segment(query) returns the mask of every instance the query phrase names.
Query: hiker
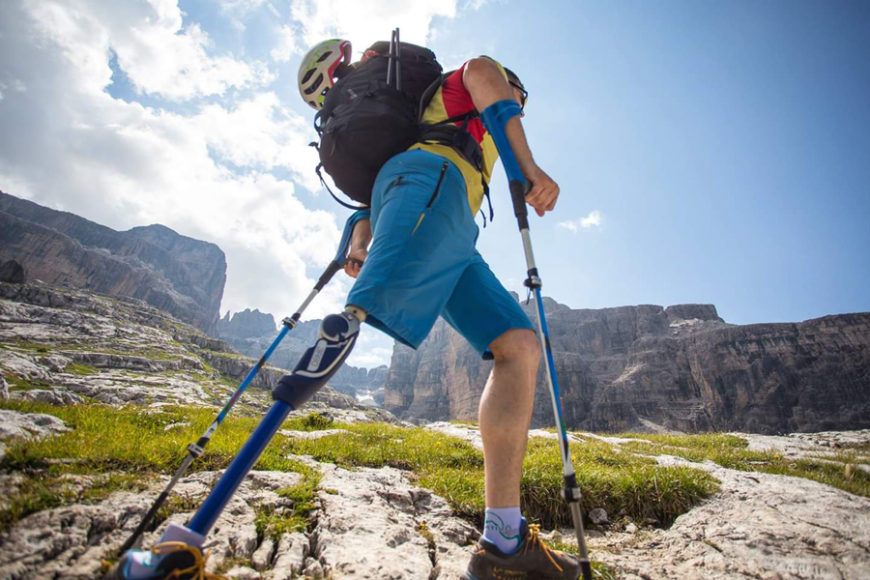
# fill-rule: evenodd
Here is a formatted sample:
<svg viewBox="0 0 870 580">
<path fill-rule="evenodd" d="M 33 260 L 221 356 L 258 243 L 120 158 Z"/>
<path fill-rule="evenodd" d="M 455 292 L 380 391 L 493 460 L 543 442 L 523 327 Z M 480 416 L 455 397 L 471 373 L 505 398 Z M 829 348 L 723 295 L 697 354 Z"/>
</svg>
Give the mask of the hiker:
<svg viewBox="0 0 870 580">
<path fill-rule="evenodd" d="M 485 531 L 475 548 L 465 576 L 467 580 L 505 578 L 578 579 L 582 568 L 585 580 L 592 577 L 587 561 L 550 549 L 541 541 L 537 525 L 528 525 L 520 512 L 520 481 L 540 356 L 538 339 L 527 316 L 499 282 L 475 248 L 478 231 L 474 218 L 488 192 L 488 184 L 496 159 L 508 150 L 531 186 L 524 200 L 541 216 L 555 207 L 560 187 L 533 161 L 520 120 L 527 93 L 518 77 L 488 57 L 475 57 L 445 76 L 429 50 L 398 42 L 398 29 L 384 57 L 385 42 L 372 45 L 360 63 L 351 64 L 351 42 L 330 39 L 308 52 L 299 73 L 300 95 L 318 111 L 321 162 L 345 194 L 372 207 L 356 213 L 344 270 L 356 279 L 343 312 L 323 318 L 316 343 L 305 352 L 291 374 L 283 376 L 271 394 L 275 402 L 191 520 L 184 525 L 171 523 L 152 550 L 127 549 L 107 576 L 127 580 L 202 577 L 206 557 L 202 549 L 208 533 L 242 481 L 290 411 L 299 408 L 332 377 L 353 349 L 362 322 L 367 322 L 410 347 L 419 347 L 440 314 L 484 357 L 495 361 L 480 401 L 479 420 L 485 459 Z M 408 93 L 425 105 L 420 125 L 416 111 L 408 112 Z M 366 70 L 377 72 L 376 80 L 368 79 Z M 374 117 L 390 129 L 370 123 Z M 366 129 L 354 136 L 351 127 Z M 396 137 L 404 146 L 394 150 Z M 388 84 L 394 72 L 396 87 Z M 320 115 L 330 107 L 334 115 Z M 388 88 L 383 90 L 384 71 Z"/>
<path fill-rule="evenodd" d="M 547 548 L 539 538 L 537 526 L 527 524 L 520 511 L 520 484 L 541 349 L 531 322 L 510 293 L 499 282 L 475 247 L 479 229 L 473 218 L 480 208 L 499 152 L 478 115 L 494 103 L 513 99 L 523 108 L 528 94 L 517 76 L 489 57 L 473 58 L 445 77 L 423 112 L 422 122 L 433 124 L 448 118 L 474 114 L 458 123 L 483 152 L 477 167 L 453 145 L 424 139 L 390 159 L 378 172 L 371 194 L 371 219 L 358 222 L 354 229 L 345 272 L 356 280 L 345 302 L 349 333 L 365 321 L 402 343 L 417 349 L 440 315 L 484 357 L 495 361 L 479 405 L 479 422 L 485 457 L 485 531 L 474 551 L 466 576 L 470 580 L 504 577 L 564 578 L 574 580 L 581 574 L 576 558 Z M 532 184 L 525 201 L 541 216 L 555 208 L 560 186 L 534 162 L 518 115 L 508 120 L 504 129 L 526 179 Z M 320 44 L 311 54 L 331 45 L 343 47 L 323 62 L 303 62 L 300 79 L 316 67 L 326 70 L 321 88 L 308 93 L 326 95 L 335 81 L 327 71 L 342 68 L 350 42 L 334 40 Z M 376 50 L 368 49 L 362 59 L 384 57 Z"/>
</svg>

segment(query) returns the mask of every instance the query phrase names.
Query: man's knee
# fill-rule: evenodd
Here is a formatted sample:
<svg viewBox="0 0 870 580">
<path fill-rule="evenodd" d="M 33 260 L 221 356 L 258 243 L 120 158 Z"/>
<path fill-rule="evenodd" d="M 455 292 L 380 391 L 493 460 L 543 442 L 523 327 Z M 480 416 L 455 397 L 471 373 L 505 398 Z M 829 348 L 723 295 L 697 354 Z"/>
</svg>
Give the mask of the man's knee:
<svg viewBox="0 0 870 580">
<path fill-rule="evenodd" d="M 498 337 L 490 344 L 489 348 L 493 355 L 495 362 L 514 360 L 521 361 L 536 367 L 540 363 L 541 349 L 536 333 L 529 329 L 510 329 Z"/>
</svg>

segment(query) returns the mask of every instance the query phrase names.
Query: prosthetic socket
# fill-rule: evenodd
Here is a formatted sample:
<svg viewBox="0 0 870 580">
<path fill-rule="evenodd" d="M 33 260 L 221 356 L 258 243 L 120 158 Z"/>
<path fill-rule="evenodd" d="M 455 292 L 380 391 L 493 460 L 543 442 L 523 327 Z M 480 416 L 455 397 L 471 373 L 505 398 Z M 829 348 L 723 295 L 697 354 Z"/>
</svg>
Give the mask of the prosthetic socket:
<svg viewBox="0 0 870 580">
<path fill-rule="evenodd" d="M 284 402 L 294 409 L 298 409 L 306 402 L 335 374 L 352 350 L 358 335 L 361 317 L 359 313 L 348 310 L 340 314 L 330 315 L 323 319 L 315 345 L 307 349 L 291 374 L 283 376 L 273 391 L 273 399 Z"/>
</svg>

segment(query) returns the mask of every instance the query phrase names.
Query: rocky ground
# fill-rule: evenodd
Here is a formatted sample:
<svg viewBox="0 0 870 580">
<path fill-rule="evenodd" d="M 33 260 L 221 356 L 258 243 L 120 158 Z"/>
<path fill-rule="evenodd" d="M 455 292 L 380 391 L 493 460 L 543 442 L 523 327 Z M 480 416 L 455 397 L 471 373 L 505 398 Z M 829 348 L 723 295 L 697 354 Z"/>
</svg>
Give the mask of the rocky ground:
<svg viewBox="0 0 870 580">
<path fill-rule="evenodd" d="M 787 579 L 861 579 L 870 577 L 870 500 L 804 479 L 726 469 L 710 463 L 690 465 L 708 470 L 723 483 L 720 492 L 678 519 L 668 530 L 618 524 L 593 526 L 587 533 L 592 559 L 606 563 L 623 579 L 713 579 L 742 578 Z M 255 509 L 287 510 L 293 503 L 276 492 L 299 481 L 298 473 L 251 472 L 214 527 L 205 546 L 210 550 L 209 569 L 229 570 L 226 575 L 240 579 L 331 578 L 404 579 L 458 578 L 466 565 L 471 544 L 479 532 L 467 522 L 453 516 L 445 500 L 410 483 L 406 473 L 390 468 L 349 470 L 305 460 L 323 474 L 317 497 L 317 508 L 310 532 L 283 534 L 279 539 L 257 538 Z M 118 492 L 96 504 L 66 506 L 29 515 L 0 537 L 0 579 L 98 577 L 102 558 L 110 556 L 128 537 L 147 508 L 166 483 L 166 477 L 145 493 Z M 189 505 L 199 505 L 220 474 L 205 471 L 184 478 L 175 491 Z M 870 431 L 830 435 L 814 446 L 803 436 L 765 438 L 763 442 L 785 448 L 797 443 L 813 456 L 829 450 L 830 438 L 843 436 L 870 443 Z M 68 427 L 42 417 L 11 417 L 8 412 L 1 418 L 4 424 L 39 425 L 38 429 L 26 428 L 31 436 L 47 436 Z M 181 510 L 143 540 L 146 547 L 156 542 L 168 521 L 184 523 L 193 513 Z M 478 438 L 475 428 L 435 424 L 431 428 L 449 431 L 473 442 Z M 571 544 L 572 530 L 549 531 L 547 537 Z M 14 473 L 2 477 L 4 489 L 15 485 Z M 664 464 L 684 463 L 681 459 L 665 456 L 658 458 Z M 532 436 L 549 436 L 541 431 Z"/>
<path fill-rule="evenodd" d="M 726 469 L 712 463 L 691 463 L 721 480 L 721 490 L 664 530 L 607 522 L 607 514 L 597 514 L 588 536 L 592 559 L 612 567 L 622 579 L 673 579 L 870 579 L 870 500 L 804 479 Z M 293 501 L 277 492 L 298 482 L 296 473 L 251 472 L 209 535 L 209 569 L 227 570 L 230 577 L 244 579 L 331 578 L 410 579 L 459 578 L 478 532 L 467 522 L 452 515 L 446 500 L 414 485 L 406 473 L 392 468 L 348 470 L 302 458 L 322 473 L 311 528 L 305 533 L 286 533 L 274 539 L 257 536 L 256 513 L 289 511 Z M 0 398 L 45 400 L 59 405 L 71 402 L 222 404 L 234 386 L 226 377 L 244 375 L 252 362 L 235 356 L 224 346 L 142 305 L 35 286 L 0 285 Z M 141 493 L 116 492 L 97 502 L 62 506 L 28 515 L 0 535 L 0 579 L 81 579 L 98 577 L 102 558 L 110 557 L 124 542 L 168 480 L 168 474 Z M 788 457 L 831 456 L 842 443 L 870 444 L 870 431 L 776 437 L 745 435 L 752 449 L 769 449 Z M 153 545 L 169 521 L 184 523 L 213 486 L 220 473 L 202 472 L 187 476 L 174 488 L 179 508 L 161 527 L 144 537 L 144 546 Z M 0 439 L 48 437 L 72 428 L 54 417 L 0 410 Z M 386 415 L 356 406 L 349 399 L 328 391 L 313 405 L 342 421 L 388 419 Z M 481 445 L 474 427 L 434 423 L 430 427 Z M 0 487 L 6 495 L 22 484 L 20 473 L 0 473 Z M 247 396 L 253 411 L 268 404 L 268 391 L 256 388 Z M 70 488 L 86 488 L 94 483 L 88 476 L 68 476 Z M 571 529 L 548 531 L 547 536 L 570 544 Z M 263 373 L 264 387 L 281 374 L 276 370 Z M 685 463 L 677 457 L 658 456 L 662 464 Z M 614 447 L 627 441 L 604 437 Z M 553 437 L 542 430 L 532 436 Z"/>
<path fill-rule="evenodd" d="M 14 284 L 0 282 L 0 392 L 14 399 L 45 401 L 54 404 L 93 402 L 109 404 L 151 404 L 163 402 L 196 405 L 223 406 L 257 361 L 240 355 L 224 342 L 210 337 L 158 310 L 138 301 L 97 295 L 77 290 L 55 288 L 36 283 Z M 395 420 L 389 413 L 357 404 L 353 399 L 326 387 L 309 403 L 309 409 L 321 411 L 334 418 L 346 417 L 352 420 Z M 271 403 L 270 390 L 287 371 L 266 365 L 257 373 L 241 401 L 240 407 L 258 413 L 265 411 Z"/>
<path fill-rule="evenodd" d="M 588 531 L 590 558 L 610 565 L 625 579 L 792 579 L 870 579 L 870 500 L 806 479 L 723 468 L 713 462 L 693 463 L 673 456 L 656 456 L 661 465 L 684 465 L 708 471 L 721 482 L 721 490 L 704 503 L 678 518 L 669 529 L 639 529 L 635 524 L 607 526 Z M 775 452 L 788 457 L 826 457 L 836 453 L 842 444 L 870 444 L 870 430 L 776 436 L 735 434 L 748 440 L 750 450 Z M 479 435 L 474 429 L 440 422 L 430 426 L 480 445 Z M 572 543 L 573 530 L 554 531 L 560 541 Z M 595 436 L 617 446 L 633 440 Z M 532 436 L 554 437 L 545 431 L 533 431 Z M 860 469 L 870 470 L 870 466 L 861 464 Z"/>
</svg>

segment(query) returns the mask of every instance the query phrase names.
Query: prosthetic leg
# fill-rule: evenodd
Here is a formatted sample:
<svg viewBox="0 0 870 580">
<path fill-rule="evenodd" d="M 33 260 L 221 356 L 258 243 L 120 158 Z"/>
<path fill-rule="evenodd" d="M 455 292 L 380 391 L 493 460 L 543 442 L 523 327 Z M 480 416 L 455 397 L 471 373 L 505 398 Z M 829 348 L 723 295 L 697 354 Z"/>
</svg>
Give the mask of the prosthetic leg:
<svg viewBox="0 0 870 580">
<path fill-rule="evenodd" d="M 317 342 L 306 351 L 292 373 L 283 377 L 273 391 L 273 405 L 192 519 L 184 526 L 171 524 L 155 547 L 149 551 L 135 549 L 127 551 L 106 578 L 130 580 L 154 580 L 168 577 L 179 578 L 203 578 L 205 559 L 200 551 L 208 533 L 232 496 L 290 412 L 299 408 L 313 396 L 335 373 L 350 353 L 357 339 L 360 323 L 366 318 L 364 313 L 351 307 L 345 312 L 328 316 L 322 321 Z"/>
</svg>

